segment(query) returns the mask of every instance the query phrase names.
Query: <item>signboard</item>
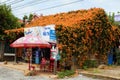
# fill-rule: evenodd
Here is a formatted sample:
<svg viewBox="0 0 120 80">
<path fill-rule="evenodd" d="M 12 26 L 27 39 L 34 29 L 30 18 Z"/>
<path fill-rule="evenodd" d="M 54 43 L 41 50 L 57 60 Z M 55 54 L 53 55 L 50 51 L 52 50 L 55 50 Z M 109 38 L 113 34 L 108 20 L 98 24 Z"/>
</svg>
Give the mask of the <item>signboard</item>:
<svg viewBox="0 0 120 80">
<path fill-rule="evenodd" d="M 24 33 L 25 37 L 27 35 L 39 36 L 44 40 L 50 42 L 55 42 L 56 44 L 56 36 L 55 29 L 55 25 L 48 25 L 46 26 L 37 26 L 28 28 L 24 28 Z"/>
<path fill-rule="evenodd" d="M 120 22 L 120 15 L 115 15 L 114 20 Z"/>
<path fill-rule="evenodd" d="M 42 39 L 46 41 L 50 41 L 50 27 L 48 26 L 46 26 L 42 28 L 41 31 Z"/>
<path fill-rule="evenodd" d="M 50 30 L 50 41 L 56 41 L 56 37 L 55 30 Z"/>
<path fill-rule="evenodd" d="M 40 36 L 41 38 L 41 27 L 36 26 L 36 27 L 24 28 L 24 34 L 25 36 L 28 35 Z"/>
</svg>

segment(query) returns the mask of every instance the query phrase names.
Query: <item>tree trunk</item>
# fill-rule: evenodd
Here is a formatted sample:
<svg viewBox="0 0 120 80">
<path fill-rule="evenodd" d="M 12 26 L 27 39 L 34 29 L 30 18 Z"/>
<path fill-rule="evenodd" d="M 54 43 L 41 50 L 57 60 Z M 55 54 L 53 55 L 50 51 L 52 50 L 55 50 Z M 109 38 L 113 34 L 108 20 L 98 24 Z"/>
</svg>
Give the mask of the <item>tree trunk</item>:
<svg viewBox="0 0 120 80">
<path fill-rule="evenodd" d="M 76 63 L 76 59 L 74 55 L 72 57 L 72 64 L 71 69 L 75 71 L 76 69 L 76 65 L 77 67 Z"/>
<path fill-rule="evenodd" d="M 4 53 L 4 41 L 0 41 L 0 61 L 3 61 Z"/>
</svg>

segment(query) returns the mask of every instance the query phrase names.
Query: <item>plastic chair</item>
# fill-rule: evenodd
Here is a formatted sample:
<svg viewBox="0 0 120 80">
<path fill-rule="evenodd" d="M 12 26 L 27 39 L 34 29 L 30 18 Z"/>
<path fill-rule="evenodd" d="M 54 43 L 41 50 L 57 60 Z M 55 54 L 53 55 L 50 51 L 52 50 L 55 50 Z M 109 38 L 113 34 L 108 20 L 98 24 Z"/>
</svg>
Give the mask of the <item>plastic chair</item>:
<svg viewBox="0 0 120 80">
<path fill-rule="evenodd" d="M 45 71 L 46 63 L 46 59 L 44 58 L 42 58 L 40 66 L 41 71 L 42 69 Z M 43 68 L 44 68 L 45 69 L 43 69 Z"/>
</svg>

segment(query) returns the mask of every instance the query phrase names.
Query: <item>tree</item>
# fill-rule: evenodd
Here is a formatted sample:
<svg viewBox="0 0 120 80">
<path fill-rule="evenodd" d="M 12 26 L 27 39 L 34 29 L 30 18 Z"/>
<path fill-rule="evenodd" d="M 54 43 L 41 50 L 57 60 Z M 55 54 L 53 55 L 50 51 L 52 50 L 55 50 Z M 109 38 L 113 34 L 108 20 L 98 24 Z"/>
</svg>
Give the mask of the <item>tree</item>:
<svg viewBox="0 0 120 80">
<path fill-rule="evenodd" d="M 23 19 L 23 23 L 22 26 L 24 27 L 26 23 L 30 23 L 34 16 L 33 14 L 29 14 L 29 16 L 25 15 L 24 15 Z"/>
<path fill-rule="evenodd" d="M 111 13 L 109 13 L 108 18 L 108 19 L 111 24 L 114 24 L 115 21 L 114 20 L 115 13 L 112 13 L 112 16 Z"/>
<path fill-rule="evenodd" d="M 30 23 L 31 21 L 32 20 L 34 15 L 32 14 L 30 14 L 28 20 Z"/>
<path fill-rule="evenodd" d="M 28 20 L 27 14 L 26 16 L 25 14 L 23 18 L 23 22 L 22 26 L 24 27 Z"/>
<path fill-rule="evenodd" d="M 2 5 L 0 5 L 0 40 L 5 40 L 8 36 L 8 35 L 5 34 L 4 31 L 10 29 L 18 28 L 21 27 L 19 21 L 18 23 L 18 18 L 13 15 L 11 10 L 10 6 L 8 6 L 4 4 Z M 11 36 L 9 36 L 9 37 L 10 37 Z"/>
</svg>

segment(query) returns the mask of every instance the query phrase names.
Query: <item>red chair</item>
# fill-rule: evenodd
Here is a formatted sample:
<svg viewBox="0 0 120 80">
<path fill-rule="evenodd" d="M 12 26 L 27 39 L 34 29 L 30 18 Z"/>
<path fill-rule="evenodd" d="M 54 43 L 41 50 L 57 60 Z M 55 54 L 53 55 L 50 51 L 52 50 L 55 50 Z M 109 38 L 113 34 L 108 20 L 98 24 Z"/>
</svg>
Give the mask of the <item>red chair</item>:
<svg viewBox="0 0 120 80">
<path fill-rule="evenodd" d="M 46 59 L 44 58 L 42 58 L 40 66 L 40 69 L 45 71 L 46 63 Z"/>
</svg>

